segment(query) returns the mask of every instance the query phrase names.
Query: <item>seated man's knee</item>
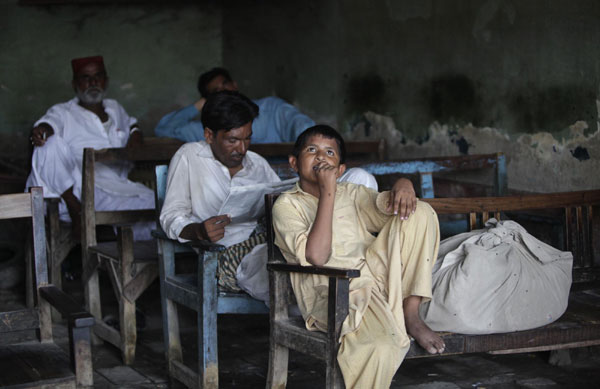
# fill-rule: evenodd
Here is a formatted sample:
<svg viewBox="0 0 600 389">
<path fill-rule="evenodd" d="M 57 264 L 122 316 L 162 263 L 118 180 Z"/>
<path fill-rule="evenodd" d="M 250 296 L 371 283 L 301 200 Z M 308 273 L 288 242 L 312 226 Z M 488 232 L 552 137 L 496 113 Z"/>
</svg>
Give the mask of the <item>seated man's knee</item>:
<svg viewBox="0 0 600 389">
<path fill-rule="evenodd" d="M 423 201 L 418 201 L 416 209 L 414 214 L 409 219 L 413 219 L 412 221 L 419 223 L 426 223 L 432 221 L 437 221 L 437 215 L 434 209 L 427 203 Z"/>
</svg>

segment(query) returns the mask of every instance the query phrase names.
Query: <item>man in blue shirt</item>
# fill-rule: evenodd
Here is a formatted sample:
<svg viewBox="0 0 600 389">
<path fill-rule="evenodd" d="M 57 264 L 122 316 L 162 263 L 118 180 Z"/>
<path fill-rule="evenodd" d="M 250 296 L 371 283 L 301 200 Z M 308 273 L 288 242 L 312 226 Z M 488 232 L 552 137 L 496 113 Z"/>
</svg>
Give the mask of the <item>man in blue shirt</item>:
<svg viewBox="0 0 600 389">
<path fill-rule="evenodd" d="M 198 82 L 198 89 L 201 95 L 201 99 L 195 103 L 189 106 L 168 114 L 162 118 L 155 129 L 156 136 L 176 138 L 186 142 L 192 142 L 204 140 L 204 128 L 199 119 L 199 115 L 208 95 L 223 90 L 237 91 L 238 87 L 236 82 L 232 79 L 228 71 L 223 68 L 215 68 L 201 75 Z M 251 143 L 271 143 L 294 142 L 298 135 L 311 126 L 315 125 L 314 121 L 290 104 L 275 96 L 271 96 L 252 101 L 259 106 L 259 116 L 253 121 Z"/>
</svg>

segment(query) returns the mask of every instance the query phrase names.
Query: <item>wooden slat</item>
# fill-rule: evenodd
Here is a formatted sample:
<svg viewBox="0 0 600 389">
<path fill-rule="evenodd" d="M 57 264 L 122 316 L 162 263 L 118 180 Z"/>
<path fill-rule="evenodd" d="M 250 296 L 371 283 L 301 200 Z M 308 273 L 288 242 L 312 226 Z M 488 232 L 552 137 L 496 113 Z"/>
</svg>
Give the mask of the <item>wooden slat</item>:
<svg viewBox="0 0 600 389">
<path fill-rule="evenodd" d="M 129 148 L 110 148 L 95 151 L 95 160 L 99 162 L 112 162 L 128 160 L 129 161 L 140 161 L 160 163 L 168 163 L 172 157 L 184 142 L 175 139 L 165 138 L 146 138 L 143 145 L 139 147 Z"/>
<path fill-rule="evenodd" d="M 143 241 L 135 241 L 133 247 L 134 263 L 151 262 L 157 262 L 158 258 L 157 249 L 157 244 L 155 240 L 147 240 Z M 117 260 L 120 258 L 117 242 L 102 242 L 94 246 L 89 247 L 90 252 L 100 254 L 102 257 Z"/>
<path fill-rule="evenodd" d="M 37 329 L 39 326 L 39 316 L 37 310 L 33 309 L 25 309 L 21 310 L 6 312 L 0 312 L 0 333 L 21 330 Z"/>
<path fill-rule="evenodd" d="M 351 278 L 360 277 L 360 270 L 354 269 L 349 269 L 337 268 L 322 266 L 303 266 L 284 263 L 267 263 L 267 269 L 276 271 L 291 272 L 307 274 L 312 274 L 330 276 L 341 278 Z"/>
<path fill-rule="evenodd" d="M 142 222 L 150 222 L 155 220 L 155 209 L 144 209 L 142 210 L 132 210 L 110 211 L 96 211 L 95 214 L 96 224 L 102 224 L 106 225 L 113 224 L 120 224 Z"/>
<path fill-rule="evenodd" d="M 471 212 L 469 215 L 469 230 L 473 230 L 477 228 L 477 215 L 475 212 Z"/>
<path fill-rule="evenodd" d="M 121 346 L 121 337 L 120 332 L 113 328 L 109 326 L 105 323 L 101 321 L 96 321 L 94 327 L 94 332 L 97 336 L 113 345 L 118 348 L 122 347 Z"/>
<path fill-rule="evenodd" d="M 0 219 L 20 218 L 25 217 L 32 217 L 31 208 L 31 199 L 29 193 L 19 193 L 17 194 L 12 194 L 4 195 L 0 196 Z"/>
<path fill-rule="evenodd" d="M 69 361 L 64 353 L 58 346 L 52 343 L 40 344 L 32 343 L 25 343 L 0 348 L 0 387 L 57 388 L 75 387 L 75 376 L 69 368 Z"/>
<path fill-rule="evenodd" d="M 433 207 L 438 214 L 451 214 L 477 212 L 515 211 L 522 210 L 559 208 L 587 204 L 587 205 L 596 204 L 600 204 L 600 190 L 595 190 L 591 191 L 586 191 L 540 194 L 497 197 L 448 198 L 421 199 Z"/>
<path fill-rule="evenodd" d="M 272 335 L 277 343 L 298 351 L 297 344 L 302 344 L 303 348 L 302 352 L 317 358 L 324 360 L 327 340 L 326 334 L 322 332 L 307 331 L 303 320 L 300 316 L 299 318 L 289 318 L 284 320 L 278 321 L 276 326 L 272 327 Z"/>
<path fill-rule="evenodd" d="M 198 374 L 188 367 L 183 364 L 183 363 L 173 359 L 170 363 L 170 369 L 169 371 L 171 376 L 176 379 L 183 383 L 186 387 L 191 388 L 198 388 Z"/>
<path fill-rule="evenodd" d="M 67 294 L 53 285 L 50 285 L 40 288 L 40 295 L 54 307 L 76 327 L 84 327 L 93 325 L 95 320 L 92 315 L 85 311 L 85 309 L 71 296 Z"/>
</svg>

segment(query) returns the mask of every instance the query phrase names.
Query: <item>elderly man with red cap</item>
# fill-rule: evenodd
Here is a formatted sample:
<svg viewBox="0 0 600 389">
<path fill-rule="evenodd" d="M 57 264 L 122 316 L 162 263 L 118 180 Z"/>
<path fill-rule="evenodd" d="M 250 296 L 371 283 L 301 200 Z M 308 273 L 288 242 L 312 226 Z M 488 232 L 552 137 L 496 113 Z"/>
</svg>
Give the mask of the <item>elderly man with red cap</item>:
<svg viewBox="0 0 600 389">
<path fill-rule="evenodd" d="M 129 116 L 120 104 L 111 99 L 105 99 L 108 78 L 101 55 L 72 60 L 73 78 L 72 83 L 76 97 L 67 102 L 54 105 L 36 122 L 32 131 L 31 142 L 35 146 L 32 159 L 32 169 L 27 181 L 27 187 L 42 186 L 46 197 L 60 197 L 62 200 L 59 208 L 61 221 L 72 221 L 74 237 L 80 238 L 80 205 L 82 173 L 83 148 L 90 147 L 95 149 L 136 146 L 142 143 L 142 133 L 138 130 L 135 118 Z M 100 165 L 96 167 L 95 185 L 96 184 L 95 196 L 96 210 L 142 209 L 154 207 L 154 196 L 152 191 L 144 186 L 127 179 L 128 168 L 124 166 Z M 134 226 L 135 239 L 148 239 L 150 235 L 151 225 Z"/>
</svg>

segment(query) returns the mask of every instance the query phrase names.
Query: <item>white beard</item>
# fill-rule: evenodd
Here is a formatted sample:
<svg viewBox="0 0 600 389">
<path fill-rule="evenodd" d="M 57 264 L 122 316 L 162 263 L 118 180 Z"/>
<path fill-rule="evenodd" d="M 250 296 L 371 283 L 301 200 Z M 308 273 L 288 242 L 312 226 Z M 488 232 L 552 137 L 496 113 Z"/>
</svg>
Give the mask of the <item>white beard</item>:
<svg viewBox="0 0 600 389">
<path fill-rule="evenodd" d="M 96 104 L 102 102 L 105 96 L 106 92 L 99 88 L 95 87 L 91 87 L 83 91 L 77 90 L 76 95 L 80 101 L 86 104 Z"/>
</svg>

